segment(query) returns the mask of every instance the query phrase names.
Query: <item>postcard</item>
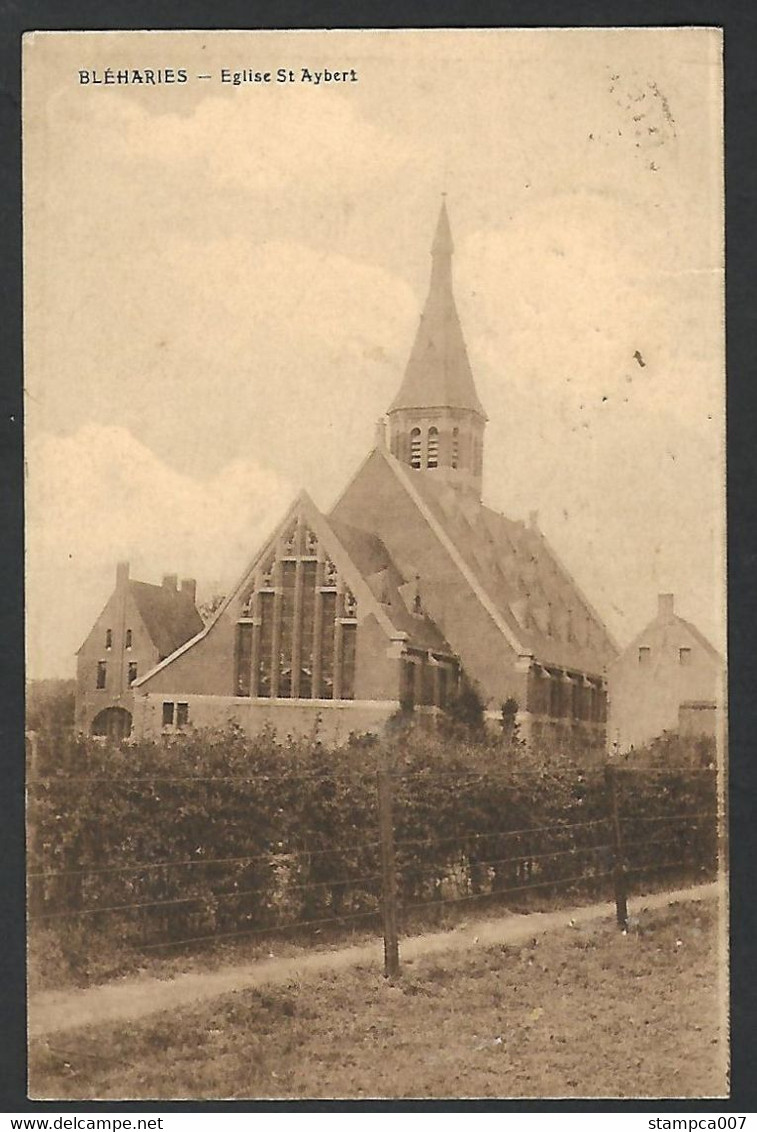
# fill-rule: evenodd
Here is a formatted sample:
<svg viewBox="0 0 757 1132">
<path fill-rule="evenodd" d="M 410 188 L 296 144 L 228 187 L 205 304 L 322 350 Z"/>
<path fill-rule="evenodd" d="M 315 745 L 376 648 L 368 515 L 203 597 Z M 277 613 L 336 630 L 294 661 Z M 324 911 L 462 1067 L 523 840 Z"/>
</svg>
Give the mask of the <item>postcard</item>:
<svg viewBox="0 0 757 1132">
<path fill-rule="evenodd" d="M 28 32 L 23 51 L 24 297 L 27 485 L 27 776 L 30 1096 L 53 1099 L 723 1097 L 728 1091 L 725 673 L 725 427 L 722 34 L 717 28 Z"/>
</svg>

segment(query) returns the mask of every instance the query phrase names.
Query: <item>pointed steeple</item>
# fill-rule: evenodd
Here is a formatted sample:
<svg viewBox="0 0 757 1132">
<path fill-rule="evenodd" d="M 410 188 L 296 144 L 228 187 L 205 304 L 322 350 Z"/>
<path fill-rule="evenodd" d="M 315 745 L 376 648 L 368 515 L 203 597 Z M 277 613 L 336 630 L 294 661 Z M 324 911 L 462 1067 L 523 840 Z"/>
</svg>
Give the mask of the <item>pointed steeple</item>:
<svg viewBox="0 0 757 1132">
<path fill-rule="evenodd" d="M 477 394 L 452 288 L 452 257 L 454 248 L 446 206 L 443 200 L 431 249 L 432 264 L 429 289 L 416 336 L 400 389 L 388 411 L 391 453 L 412 468 L 424 471 L 480 498 L 483 454 L 483 435 L 487 417 Z"/>
<path fill-rule="evenodd" d="M 432 264 L 429 290 L 401 387 L 390 408 L 389 413 L 399 409 L 442 408 L 470 410 L 486 418 L 485 412 L 478 398 L 452 289 L 452 257 L 454 248 L 446 205 L 443 199 L 431 250 Z"/>
<path fill-rule="evenodd" d="M 432 256 L 437 257 L 442 256 L 451 257 L 454 251 L 454 247 L 446 204 L 446 200 L 443 195 L 442 203 L 432 246 Z"/>
</svg>

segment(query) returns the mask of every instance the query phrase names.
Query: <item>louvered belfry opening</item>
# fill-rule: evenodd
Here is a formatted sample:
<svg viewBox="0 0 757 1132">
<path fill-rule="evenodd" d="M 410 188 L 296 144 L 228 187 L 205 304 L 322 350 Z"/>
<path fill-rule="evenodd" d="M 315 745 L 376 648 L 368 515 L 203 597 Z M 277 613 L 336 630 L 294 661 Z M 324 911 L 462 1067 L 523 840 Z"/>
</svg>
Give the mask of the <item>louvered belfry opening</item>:
<svg viewBox="0 0 757 1132">
<path fill-rule="evenodd" d="M 342 575 L 304 519 L 298 517 L 278 541 L 275 548 L 256 570 L 253 581 L 243 602 L 242 614 L 237 621 L 235 659 L 235 695 L 267 698 L 345 700 L 354 698 L 357 615 L 357 602 Z"/>
</svg>

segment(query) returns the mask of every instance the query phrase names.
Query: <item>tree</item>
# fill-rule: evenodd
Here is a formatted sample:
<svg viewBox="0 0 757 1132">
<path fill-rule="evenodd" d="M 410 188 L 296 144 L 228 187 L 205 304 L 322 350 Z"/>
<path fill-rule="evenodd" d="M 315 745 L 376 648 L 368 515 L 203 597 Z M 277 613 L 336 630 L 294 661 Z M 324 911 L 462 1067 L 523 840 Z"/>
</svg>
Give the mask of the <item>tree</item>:
<svg viewBox="0 0 757 1132">
<path fill-rule="evenodd" d="M 513 742 L 518 740 L 518 734 L 517 713 L 519 709 L 518 703 L 513 697 L 509 697 L 502 705 L 501 710 L 501 725 L 503 737 L 506 742 Z"/>
<path fill-rule="evenodd" d="M 74 726 L 75 683 L 73 679 L 31 680 L 27 685 L 26 706 L 26 725 L 28 730 L 52 735 L 65 733 Z"/>
<path fill-rule="evenodd" d="M 474 734 L 481 734 L 484 729 L 484 715 L 485 705 L 479 691 L 463 673 L 457 694 L 449 698 L 445 710 L 447 716 L 453 727 L 457 725 Z"/>
</svg>

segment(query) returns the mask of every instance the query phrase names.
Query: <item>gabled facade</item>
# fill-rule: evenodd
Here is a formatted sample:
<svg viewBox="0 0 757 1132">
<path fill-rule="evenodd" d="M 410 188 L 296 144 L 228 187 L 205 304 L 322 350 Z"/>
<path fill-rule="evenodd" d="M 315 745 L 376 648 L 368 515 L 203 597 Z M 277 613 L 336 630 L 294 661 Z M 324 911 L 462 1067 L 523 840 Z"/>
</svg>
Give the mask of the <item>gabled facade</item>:
<svg viewBox="0 0 757 1132">
<path fill-rule="evenodd" d="M 149 734 L 176 730 L 176 703 L 187 705 L 181 726 L 214 727 L 233 722 L 252 732 L 270 724 L 281 734 L 310 731 L 320 716 L 322 732 L 338 742 L 353 732 L 379 729 L 400 704 L 405 663 L 418 664 L 426 676 L 428 702 L 442 702 L 457 680 L 457 661 L 439 630 L 417 607 L 416 595 L 378 537 L 343 523 L 328 521 L 303 491 L 274 534 L 256 554 L 233 591 L 201 634 L 135 684 L 137 727 Z"/>
<path fill-rule="evenodd" d="M 657 615 L 617 658 L 608 670 L 609 704 L 608 738 L 612 747 L 622 752 L 642 746 L 666 732 L 676 732 L 688 735 L 716 734 L 717 716 L 722 707 L 724 672 L 723 658 L 693 624 L 675 613 L 674 594 L 660 594 Z"/>
<path fill-rule="evenodd" d="M 134 687 L 135 681 L 202 629 L 202 621 L 195 605 L 195 583 L 193 579 L 184 579 L 179 590 L 176 575 L 166 575 L 161 586 L 130 579 L 128 562 L 117 565 L 115 589 L 78 652 L 75 725 L 79 732 L 119 739 L 130 735 L 133 719 Z"/>
<path fill-rule="evenodd" d="M 452 242 L 447 214 L 443 205 L 434 240 L 429 292 L 401 387 L 377 431 L 376 444 L 329 515 L 322 515 L 304 492 L 252 562 L 210 626 L 136 683 L 136 726 L 146 734 L 175 729 L 177 705 L 183 703 L 182 725 L 213 726 L 233 721 L 251 731 L 269 723 L 280 733 L 311 730 L 317 719 L 322 732 L 339 741 L 354 731 L 377 730 L 400 705 L 426 712 L 441 711 L 463 675 L 477 686 L 493 717 L 508 698 L 517 700 L 523 730 L 535 736 L 579 737 L 585 745 L 602 749 L 605 735 L 605 668 L 618 653 L 602 622 L 548 546 L 536 523 L 513 522 L 481 504 L 481 488 L 485 413 L 478 398 L 452 290 Z"/>
</svg>

